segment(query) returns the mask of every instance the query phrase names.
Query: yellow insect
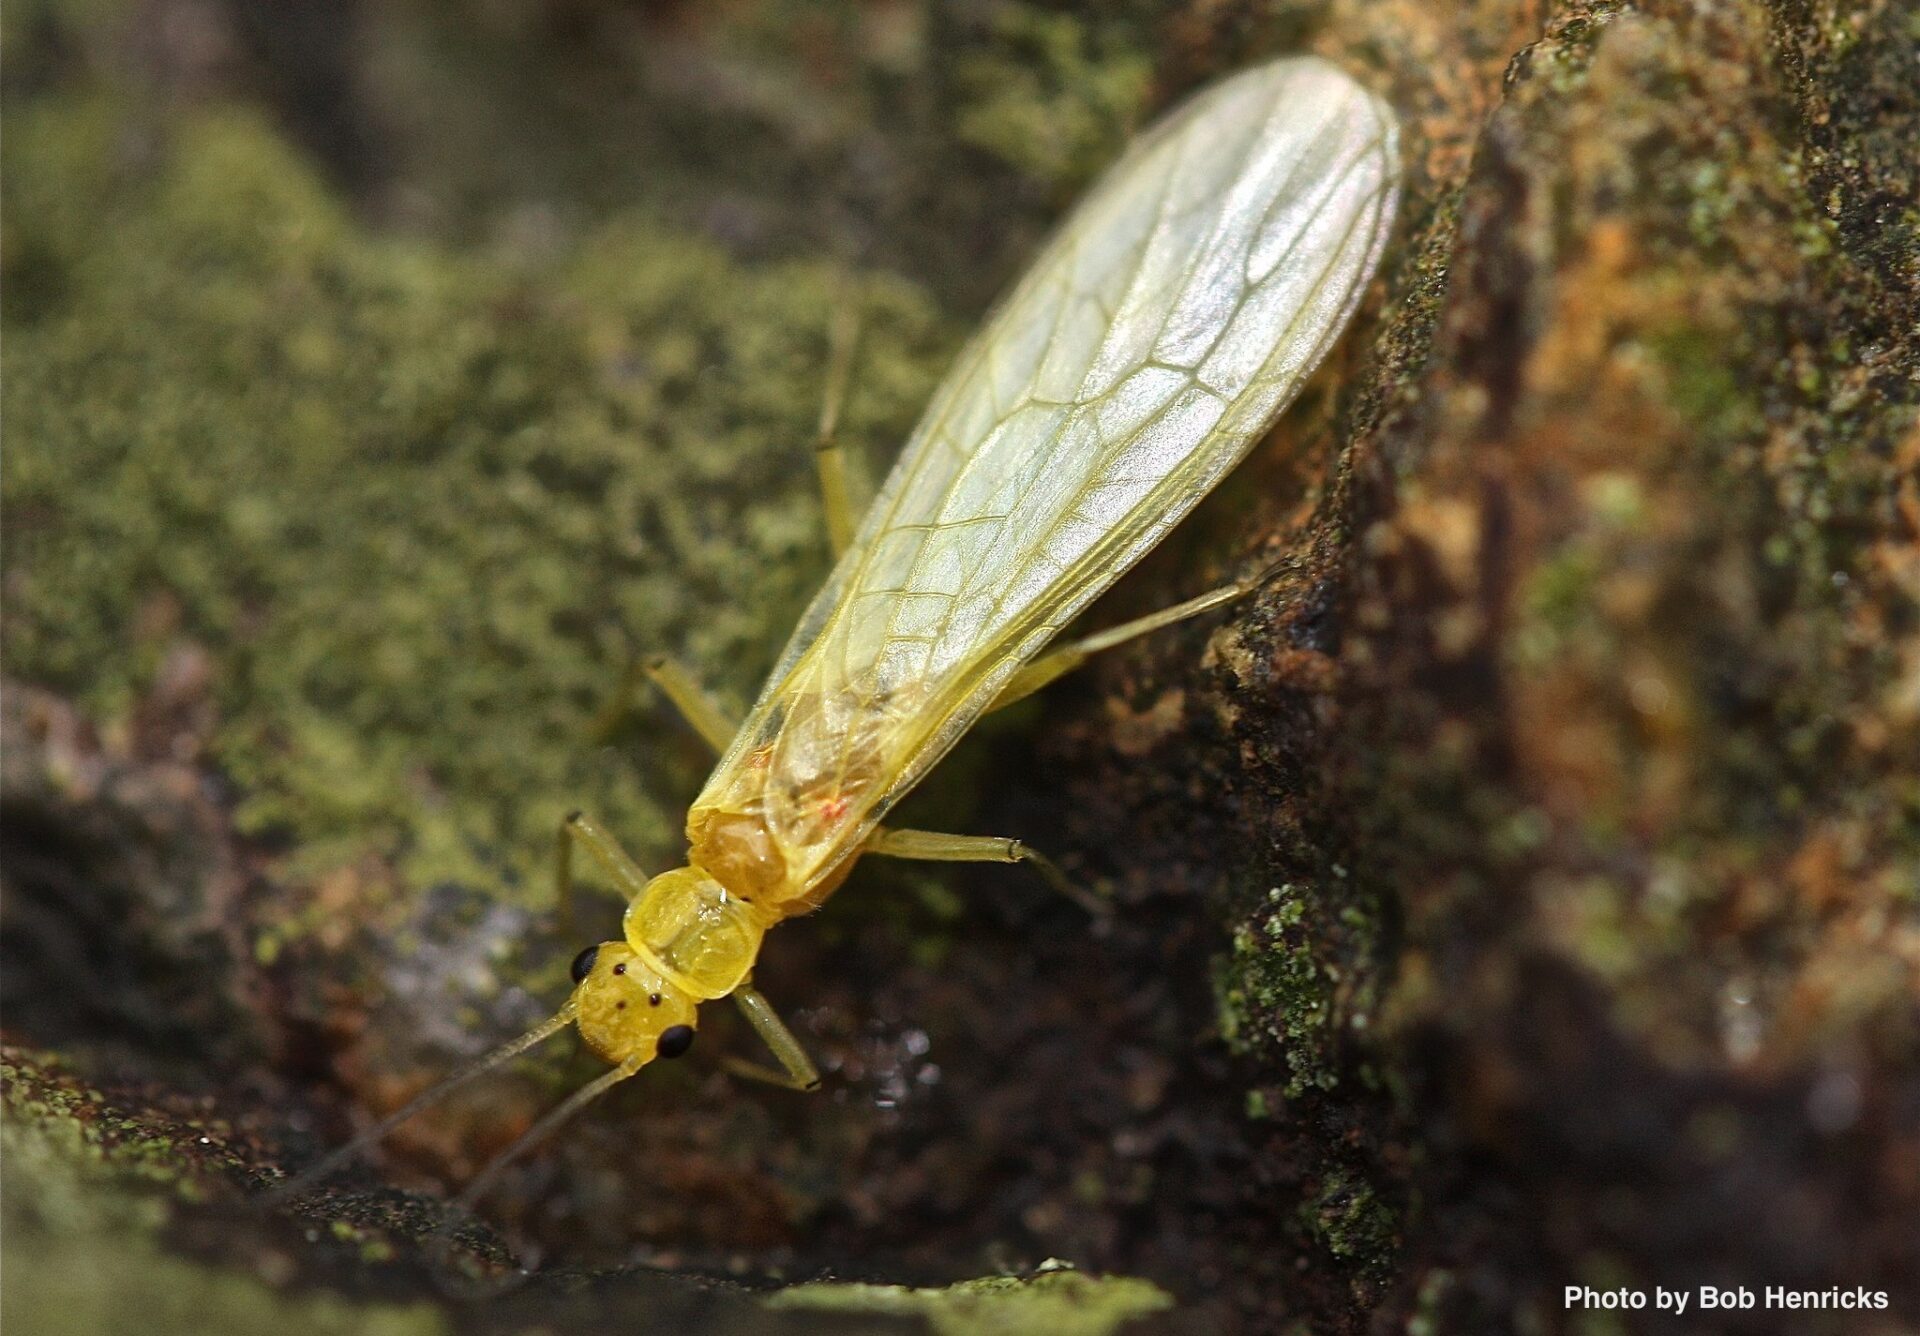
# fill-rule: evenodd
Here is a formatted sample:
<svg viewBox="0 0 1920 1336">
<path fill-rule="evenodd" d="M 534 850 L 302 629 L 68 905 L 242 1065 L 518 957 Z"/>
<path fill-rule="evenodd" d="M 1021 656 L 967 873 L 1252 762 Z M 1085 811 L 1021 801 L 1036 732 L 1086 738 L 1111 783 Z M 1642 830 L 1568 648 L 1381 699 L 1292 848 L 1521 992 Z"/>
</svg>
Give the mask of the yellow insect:
<svg viewBox="0 0 1920 1336">
<path fill-rule="evenodd" d="M 469 1184 L 460 1204 L 474 1200 L 506 1164 L 587 1103 L 654 1060 L 688 1051 L 701 1003 L 731 996 L 780 1063 L 746 1072 L 801 1090 L 819 1085 L 814 1065 L 750 979 L 764 934 L 779 922 L 818 909 L 863 855 L 954 861 L 1030 862 L 1064 886 L 1049 864 L 1020 841 L 886 828 L 884 816 L 983 713 L 1032 692 L 1102 648 L 1239 598 L 1251 585 L 1231 584 L 1149 617 L 1046 651 L 1063 627 L 1168 532 L 1244 455 L 1297 391 L 1349 319 L 1380 258 L 1398 197 L 1397 125 L 1390 108 L 1331 65 L 1308 57 L 1259 66 L 1203 91 L 1140 138 L 1070 217 L 952 368 L 856 532 L 835 449 L 819 456 L 837 565 L 799 624 L 748 718 L 735 729 L 679 668 L 657 663 L 648 672 L 722 756 L 689 815 L 687 866 L 648 878 L 605 831 L 576 813 L 558 838 L 558 879 L 564 895 L 578 846 L 629 896 L 622 939 L 586 949 L 573 963 L 574 993 L 554 1017 L 461 1071 L 318 1164 L 296 1186 L 311 1182 L 445 1094 L 571 1025 L 612 1067 L 538 1122 Z"/>
</svg>

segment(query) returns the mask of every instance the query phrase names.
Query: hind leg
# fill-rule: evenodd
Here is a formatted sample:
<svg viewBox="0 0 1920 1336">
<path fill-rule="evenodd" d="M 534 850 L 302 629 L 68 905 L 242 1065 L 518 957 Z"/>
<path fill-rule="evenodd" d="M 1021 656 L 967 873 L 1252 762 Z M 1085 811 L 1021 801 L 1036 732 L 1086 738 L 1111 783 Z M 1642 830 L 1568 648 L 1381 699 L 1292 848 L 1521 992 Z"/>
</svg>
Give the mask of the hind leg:
<svg viewBox="0 0 1920 1336">
<path fill-rule="evenodd" d="M 1103 899 L 1069 879 L 1054 862 L 1020 840 L 1004 837 L 970 836 L 883 827 L 869 837 L 864 852 L 915 861 L 1019 863 L 1032 867 L 1048 884 L 1094 916 L 1106 916 L 1112 909 Z"/>
<path fill-rule="evenodd" d="M 1042 655 L 1018 671 L 989 706 L 990 711 L 1000 709 L 1026 697 L 1079 666 L 1094 654 L 1238 600 L 1260 586 L 1261 576 L 1252 580 L 1223 586 L 1174 606 L 1070 642 Z"/>
</svg>

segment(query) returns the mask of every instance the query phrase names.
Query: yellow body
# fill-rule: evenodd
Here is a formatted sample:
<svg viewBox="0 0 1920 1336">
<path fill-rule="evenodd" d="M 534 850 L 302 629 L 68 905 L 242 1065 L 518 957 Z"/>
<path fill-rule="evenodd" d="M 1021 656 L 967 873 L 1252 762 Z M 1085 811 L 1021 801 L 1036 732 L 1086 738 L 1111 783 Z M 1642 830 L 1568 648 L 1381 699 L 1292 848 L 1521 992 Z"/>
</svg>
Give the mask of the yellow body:
<svg viewBox="0 0 1920 1336">
<path fill-rule="evenodd" d="M 960 357 L 690 813 L 688 866 L 653 878 L 630 902 L 622 944 L 601 951 L 571 1004 L 589 1044 L 615 1064 L 648 1060 L 671 1027 L 691 1024 L 692 1007 L 741 988 L 770 926 L 820 907 L 872 841 L 886 812 L 1004 692 L 1062 628 L 1152 546 L 1245 454 L 1304 381 L 1353 311 L 1383 247 L 1398 188 L 1393 114 L 1333 66 L 1298 58 L 1255 68 L 1209 89 L 1143 136 L 1068 220 L 1027 275 Z M 634 1007 L 635 978 L 659 1004 Z"/>
<path fill-rule="evenodd" d="M 688 1051 L 700 1003 L 731 995 L 783 1068 L 745 1071 L 801 1090 L 818 1086 L 815 1067 L 749 978 L 767 929 L 820 907 L 865 852 L 934 860 L 1029 862 L 1064 891 L 1076 888 L 1019 840 L 883 829 L 884 815 L 987 709 L 1036 689 L 1097 650 L 1239 598 L 1252 584 L 1234 584 L 1039 657 L 1065 625 L 1168 532 L 1249 449 L 1309 375 L 1346 322 L 1377 265 L 1397 200 L 1396 126 L 1390 110 L 1330 64 L 1298 58 L 1255 68 L 1208 89 L 1140 138 L 1066 222 L 1028 273 L 961 355 L 856 531 L 823 450 L 828 522 L 841 556 L 736 734 L 681 672 L 657 664 L 647 671 L 724 756 L 689 812 L 688 865 L 648 879 L 604 832 L 576 813 L 561 831 L 556 876 L 564 896 L 577 841 L 629 896 L 623 940 L 588 948 L 574 962 L 575 993 L 554 1017 L 461 1070 L 323 1160 L 287 1190 L 316 1181 L 435 1101 L 571 1025 L 613 1068 L 551 1111 L 470 1183 L 458 1205 L 474 1201 L 510 1161 L 648 1062 Z"/>
</svg>

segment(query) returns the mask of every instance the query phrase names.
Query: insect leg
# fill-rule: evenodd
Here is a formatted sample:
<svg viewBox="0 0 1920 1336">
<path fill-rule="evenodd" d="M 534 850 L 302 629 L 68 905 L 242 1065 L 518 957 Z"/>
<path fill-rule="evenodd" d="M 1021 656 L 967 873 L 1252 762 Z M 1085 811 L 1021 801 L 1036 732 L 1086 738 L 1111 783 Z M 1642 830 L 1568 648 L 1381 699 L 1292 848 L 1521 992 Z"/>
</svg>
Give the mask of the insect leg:
<svg viewBox="0 0 1920 1336">
<path fill-rule="evenodd" d="M 1090 891 L 1076 884 L 1052 861 L 1020 840 L 1003 837 L 969 836 L 883 827 L 867 840 L 865 852 L 904 859 L 926 861 L 1022 863 L 1032 866 L 1051 887 L 1060 892 L 1091 914 L 1104 917 L 1112 907 Z"/>
<path fill-rule="evenodd" d="M 1259 579 L 1226 585 L 1157 612 L 1066 644 L 1042 655 L 1016 673 L 988 708 L 997 710 L 1026 697 L 1083 664 L 1093 654 L 1235 601 L 1258 587 Z"/>
<path fill-rule="evenodd" d="M 751 984 L 750 979 L 736 987 L 732 996 L 746 1018 L 785 1070 L 779 1070 L 733 1057 L 724 1060 L 725 1067 L 736 1075 L 800 1091 L 812 1091 L 820 1086 L 818 1071 L 796 1038 L 767 1001 Z"/>
<path fill-rule="evenodd" d="M 620 723 L 629 709 L 640 679 L 644 677 L 656 686 L 687 722 L 718 755 L 723 755 L 730 744 L 738 726 L 699 684 L 690 671 L 668 656 L 657 655 L 635 659 L 626 672 L 616 693 L 598 715 L 590 731 L 596 741 L 604 741 Z"/>
<path fill-rule="evenodd" d="M 849 297 L 838 305 L 829 332 L 829 358 L 828 371 L 816 436 L 815 457 L 822 494 L 824 515 L 831 548 L 836 558 L 851 545 L 856 523 L 848 459 L 837 438 L 839 419 L 845 400 L 861 318 L 857 303 Z"/>
<path fill-rule="evenodd" d="M 645 889 L 649 878 L 614 839 L 583 814 L 576 810 L 563 819 L 556 833 L 554 858 L 555 892 L 563 930 L 570 932 L 574 925 L 573 884 L 573 852 L 576 843 L 584 845 L 623 896 L 631 900 Z"/>
<path fill-rule="evenodd" d="M 666 656 L 656 656 L 642 662 L 640 670 L 670 701 L 686 721 L 712 748 L 717 756 L 725 753 L 739 727 L 739 722 L 729 717 L 682 664 Z"/>
</svg>

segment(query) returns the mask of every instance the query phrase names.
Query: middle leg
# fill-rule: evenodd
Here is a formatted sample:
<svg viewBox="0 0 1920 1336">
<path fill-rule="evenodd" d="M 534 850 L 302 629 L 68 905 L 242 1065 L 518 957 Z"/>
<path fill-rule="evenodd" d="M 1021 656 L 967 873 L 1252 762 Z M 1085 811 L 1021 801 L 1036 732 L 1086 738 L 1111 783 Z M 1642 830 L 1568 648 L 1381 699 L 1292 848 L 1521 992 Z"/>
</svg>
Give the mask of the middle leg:
<svg viewBox="0 0 1920 1336">
<path fill-rule="evenodd" d="M 718 756 L 725 753 L 740 725 L 700 685 L 691 672 L 683 665 L 666 655 L 634 659 L 614 697 L 605 705 L 589 731 L 596 742 L 605 742 L 626 716 L 640 679 L 645 678 L 661 691 L 686 722 Z"/>
</svg>

